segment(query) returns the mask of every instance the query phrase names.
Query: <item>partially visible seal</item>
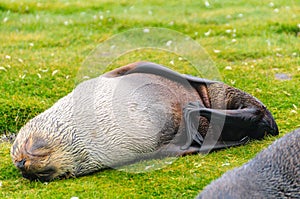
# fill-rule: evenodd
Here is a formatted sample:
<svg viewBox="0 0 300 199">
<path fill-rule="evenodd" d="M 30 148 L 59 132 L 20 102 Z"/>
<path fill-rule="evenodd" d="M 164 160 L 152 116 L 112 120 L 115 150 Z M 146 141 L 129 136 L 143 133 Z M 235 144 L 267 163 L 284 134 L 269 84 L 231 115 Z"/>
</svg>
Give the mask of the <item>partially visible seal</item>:
<svg viewBox="0 0 300 199">
<path fill-rule="evenodd" d="M 247 199 L 250 198 L 300 198 L 300 129 L 297 129 L 281 138 L 276 141 L 267 148 L 261 152 L 252 160 L 240 167 L 227 172 L 223 176 L 216 180 L 206 187 L 203 191 L 197 198 L 200 199 L 217 199 L 224 198 L 228 199 L 243 198 Z"/>
<path fill-rule="evenodd" d="M 106 168 L 130 163 L 141 159 L 183 155 L 208 151 L 212 149 L 219 149 L 246 143 L 249 137 L 256 139 L 262 138 L 267 134 L 278 135 L 278 128 L 272 115 L 262 103 L 251 95 L 222 83 L 177 73 L 160 65 L 146 62 L 140 62 L 121 67 L 109 72 L 97 78 L 86 81 L 80 84 L 69 94 L 57 102 L 49 109 L 29 121 L 20 131 L 11 149 L 11 155 L 14 163 L 26 178 L 33 180 L 49 181 L 56 178 L 82 176 Z M 204 144 L 203 139 L 211 135 L 216 142 L 211 146 Z M 212 118 L 217 118 L 217 122 L 211 123 Z M 225 122 L 220 122 L 223 118 Z"/>
</svg>

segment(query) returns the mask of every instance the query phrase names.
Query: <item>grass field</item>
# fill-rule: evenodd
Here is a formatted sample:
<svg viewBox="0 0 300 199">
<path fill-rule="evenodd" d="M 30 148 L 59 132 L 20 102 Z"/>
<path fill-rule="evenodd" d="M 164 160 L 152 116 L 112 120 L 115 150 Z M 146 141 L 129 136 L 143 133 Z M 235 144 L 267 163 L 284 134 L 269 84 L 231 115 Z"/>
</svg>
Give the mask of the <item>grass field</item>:
<svg viewBox="0 0 300 199">
<path fill-rule="evenodd" d="M 97 45 L 114 35 L 133 28 L 160 27 L 172 29 L 187 35 L 203 46 L 214 62 L 224 82 L 250 93 L 260 99 L 269 109 L 275 117 L 280 129 L 279 137 L 300 126 L 300 106 L 299 102 L 300 94 L 298 86 L 300 79 L 300 1 L 282 0 L 267 1 L 249 0 L 223 1 L 219 0 L 197 1 L 193 0 L 164 2 L 156 0 L 144 1 L 119 1 L 98 1 L 94 0 L 78 1 L 57 0 L 53 1 L 39 0 L 38 2 L 31 0 L 1 0 L 0 5 L 0 135 L 6 133 L 15 133 L 31 118 L 48 108 L 55 102 L 73 89 L 78 72 L 84 60 Z M 0 144 L 0 198 L 69 198 L 73 197 L 86 198 L 193 198 L 208 184 L 229 169 L 243 164 L 277 138 L 271 137 L 261 141 L 254 141 L 245 146 L 223 150 L 206 155 L 196 155 L 179 158 L 172 165 L 160 170 L 137 174 L 113 170 L 108 170 L 80 178 L 57 181 L 49 183 L 33 182 L 23 179 L 12 164 L 9 153 L 10 145 L 7 141 Z M 179 55 L 144 50 L 125 55 L 115 62 L 115 66 L 124 64 L 130 61 L 148 60 L 157 62 L 174 68 L 170 61 L 176 59 Z M 280 73 L 290 77 L 287 81 L 275 77 Z"/>
</svg>

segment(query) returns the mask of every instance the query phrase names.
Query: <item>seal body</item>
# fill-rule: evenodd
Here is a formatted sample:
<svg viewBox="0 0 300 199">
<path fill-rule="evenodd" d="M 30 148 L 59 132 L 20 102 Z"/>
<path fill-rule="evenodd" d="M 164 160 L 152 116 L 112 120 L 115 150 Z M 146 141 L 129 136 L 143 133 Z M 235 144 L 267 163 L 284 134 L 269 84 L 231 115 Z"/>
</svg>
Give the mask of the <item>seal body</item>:
<svg viewBox="0 0 300 199">
<path fill-rule="evenodd" d="M 223 176 L 216 180 L 206 187 L 203 191 L 197 198 L 206 199 L 217 199 L 226 198 L 226 199 L 241 198 L 300 198 L 300 129 L 297 129 L 276 141 L 267 148 L 261 152 L 252 160 L 240 167 L 227 172 Z"/>
<path fill-rule="evenodd" d="M 220 98 L 220 90 L 211 89 L 218 86 L 223 88 L 223 83 L 186 76 L 173 72 L 161 66 L 150 63 L 138 63 L 119 68 L 106 74 L 79 84 L 71 93 L 61 99 L 50 108 L 29 121 L 26 125 L 21 128 L 11 149 L 11 155 L 15 166 L 19 168 L 25 178 L 33 180 L 49 181 L 56 178 L 73 177 L 84 175 L 106 168 L 127 164 L 141 159 L 158 157 L 182 155 L 204 151 L 203 146 L 203 139 L 209 129 L 214 129 L 210 123 L 213 117 L 225 119 L 224 131 L 220 131 L 221 137 L 217 133 L 216 142 L 207 149 L 216 149 L 243 144 L 242 138 L 255 134 L 258 138 L 262 138 L 266 133 L 278 134 L 278 128 L 272 116 L 262 103 L 250 95 L 226 85 L 225 95 Z M 218 104 L 217 108 L 225 108 L 225 110 L 213 109 L 214 104 Z M 233 141 L 225 144 L 223 140 Z M 220 128 L 223 124 L 214 124 Z M 227 105 L 232 110 L 226 110 Z M 149 68 L 154 70 L 148 71 Z"/>
<path fill-rule="evenodd" d="M 48 176 L 54 178 L 62 174 L 69 173 L 76 176 L 88 173 L 134 160 L 144 154 L 153 152 L 163 145 L 171 141 L 181 124 L 182 106 L 190 101 L 198 99 L 196 91 L 187 91 L 180 85 L 166 79 L 157 79 L 154 75 L 146 74 L 142 76 L 132 74 L 124 77 L 112 78 L 101 77 L 87 81 L 79 85 L 72 93 L 61 99 L 52 107 L 30 121 L 21 129 L 12 148 L 12 154 L 16 161 L 20 162 L 25 158 L 24 169 L 31 171 L 26 175 L 38 175 L 37 170 L 34 166 L 41 158 L 45 158 L 45 164 L 38 167 L 47 167 L 53 164 L 56 169 L 55 176 Z M 45 151 L 44 157 L 40 156 L 41 151 Z M 165 84 L 177 88 L 173 90 Z M 47 161 L 51 157 L 51 164 Z M 119 91 L 123 93 L 114 93 Z"/>
</svg>

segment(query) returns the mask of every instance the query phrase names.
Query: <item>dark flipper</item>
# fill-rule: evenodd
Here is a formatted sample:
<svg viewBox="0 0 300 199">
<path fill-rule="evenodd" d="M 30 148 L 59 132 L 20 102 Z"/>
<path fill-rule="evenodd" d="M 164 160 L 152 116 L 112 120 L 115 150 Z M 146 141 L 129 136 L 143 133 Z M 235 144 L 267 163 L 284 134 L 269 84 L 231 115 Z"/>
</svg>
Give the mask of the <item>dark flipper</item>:
<svg viewBox="0 0 300 199">
<path fill-rule="evenodd" d="M 168 68 L 161 65 L 149 62 L 136 62 L 138 63 L 133 63 L 116 69 L 104 74 L 103 76 L 108 77 L 115 77 L 136 73 L 141 73 L 152 74 L 164 77 L 174 81 L 181 82 L 186 81 L 190 82 L 194 82 L 206 84 L 216 83 L 216 81 L 213 81 L 188 75 L 178 73 Z"/>
<path fill-rule="evenodd" d="M 224 110 L 210 109 L 205 107 L 199 102 L 192 102 L 194 103 L 189 103 L 187 107 L 185 107 L 184 112 L 184 119 L 186 130 L 187 137 L 186 144 L 181 148 L 184 150 L 189 148 L 192 144 L 194 142 L 198 143 L 202 147 L 204 139 L 198 131 L 199 117 L 201 116 L 206 117 L 210 122 L 213 117 L 215 125 L 219 125 L 222 128 L 225 124 L 227 129 L 232 130 L 230 129 L 235 129 L 240 127 L 246 129 L 251 127 L 251 125 L 256 125 L 255 123 L 263 117 L 258 110 L 254 108 L 249 108 L 233 110 Z M 213 148 L 222 148 L 222 147 L 226 148 L 229 146 L 240 145 L 242 140 L 236 140 L 233 138 L 231 142 L 226 142 L 219 143 Z M 222 137 L 225 133 L 227 132 L 222 132 Z M 247 135 L 241 135 L 241 137 L 245 137 Z M 220 124 L 217 123 L 220 122 Z"/>
<path fill-rule="evenodd" d="M 207 153 L 211 151 L 212 150 L 217 150 L 232 147 L 243 145 L 249 142 L 250 138 L 247 136 L 246 136 L 240 140 L 236 141 L 218 141 L 216 144 L 212 145 L 208 145 L 206 144 L 201 146 L 199 153 Z"/>
<path fill-rule="evenodd" d="M 219 141 L 212 145 L 210 144 L 191 146 L 187 147 L 189 148 L 183 149 L 182 147 L 175 144 L 170 144 L 161 149 L 158 153 L 159 158 L 160 157 L 173 156 L 182 156 L 192 154 L 201 153 L 203 154 L 208 153 L 212 151 L 226 148 L 238 146 L 246 144 L 251 139 L 247 136 L 242 139 L 238 141 L 226 142 Z"/>
<path fill-rule="evenodd" d="M 116 69 L 104 74 L 105 75 L 102 76 L 111 78 L 116 77 L 137 73 L 152 74 L 163 77 L 181 84 L 188 88 L 194 88 L 198 93 L 204 105 L 210 109 L 211 105 L 208 93 L 207 88 L 208 85 L 216 83 L 220 83 L 221 82 L 214 81 L 193 76 L 185 74 L 181 74 L 161 65 L 149 62 L 136 62 L 138 63 L 133 63 Z"/>
</svg>

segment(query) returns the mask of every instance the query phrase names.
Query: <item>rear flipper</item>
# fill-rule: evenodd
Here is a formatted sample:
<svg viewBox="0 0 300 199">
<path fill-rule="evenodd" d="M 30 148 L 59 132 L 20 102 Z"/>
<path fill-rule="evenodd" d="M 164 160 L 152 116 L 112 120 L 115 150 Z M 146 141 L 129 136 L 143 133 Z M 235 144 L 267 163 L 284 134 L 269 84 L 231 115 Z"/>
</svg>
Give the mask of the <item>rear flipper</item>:
<svg viewBox="0 0 300 199">
<path fill-rule="evenodd" d="M 204 138 L 200 134 L 198 130 L 199 122 L 199 117 L 202 116 L 208 119 L 213 127 L 217 126 L 222 129 L 219 136 L 218 135 L 218 140 L 222 140 L 219 137 L 225 137 L 230 141 L 227 142 L 217 141 L 217 145 L 212 148 L 217 149 L 226 148 L 230 146 L 239 145 L 244 143 L 243 138 L 248 137 L 247 132 L 258 126 L 257 125 L 259 120 L 263 117 L 258 109 L 254 108 L 248 108 L 233 110 L 228 110 L 210 109 L 203 106 L 201 102 L 195 102 L 189 103 L 183 112 L 187 138 L 186 143 L 182 148 L 184 150 L 188 149 L 192 144 L 193 142 L 201 146 L 202 146 L 204 142 Z M 210 134 L 211 133 L 219 133 L 211 130 Z M 210 148 L 212 146 L 207 146 Z"/>
</svg>

